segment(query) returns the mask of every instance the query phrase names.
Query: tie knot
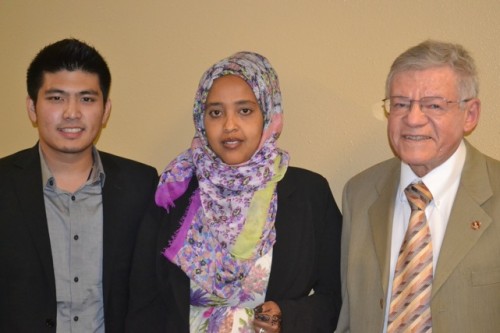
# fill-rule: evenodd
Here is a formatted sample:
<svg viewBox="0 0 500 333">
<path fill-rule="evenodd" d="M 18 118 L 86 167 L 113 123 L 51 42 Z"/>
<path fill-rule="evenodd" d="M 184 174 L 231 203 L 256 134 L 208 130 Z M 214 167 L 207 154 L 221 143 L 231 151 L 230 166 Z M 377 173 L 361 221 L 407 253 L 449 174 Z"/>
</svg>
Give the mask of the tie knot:
<svg viewBox="0 0 500 333">
<path fill-rule="evenodd" d="M 425 210 L 426 206 L 430 203 L 433 198 L 431 193 L 428 189 L 423 182 L 419 181 L 420 182 L 410 184 L 406 187 L 404 191 L 412 210 Z"/>
</svg>

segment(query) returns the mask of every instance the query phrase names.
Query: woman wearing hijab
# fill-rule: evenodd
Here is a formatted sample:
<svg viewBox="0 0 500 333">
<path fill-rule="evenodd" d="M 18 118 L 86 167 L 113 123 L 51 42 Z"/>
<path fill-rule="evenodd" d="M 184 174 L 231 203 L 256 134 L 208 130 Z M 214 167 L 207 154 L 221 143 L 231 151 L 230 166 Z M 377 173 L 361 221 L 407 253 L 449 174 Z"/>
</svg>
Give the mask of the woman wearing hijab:
<svg viewBox="0 0 500 333">
<path fill-rule="evenodd" d="M 144 223 L 139 237 L 131 280 L 131 300 L 128 324 L 130 332 L 268 332 L 331 332 L 335 329 L 340 307 L 340 250 L 341 216 L 326 180 L 317 173 L 289 166 L 289 154 L 275 146 L 282 128 L 281 94 L 277 76 L 267 59 L 256 53 L 240 52 L 218 62 L 206 71 L 201 79 L 195 98 L 194 111 L 195 136 L 189 149 L 175 158 L 163 172 L 156 195 L 156 203 L 160 208 L 160 218 L 153 217 Z"/>
</svg>

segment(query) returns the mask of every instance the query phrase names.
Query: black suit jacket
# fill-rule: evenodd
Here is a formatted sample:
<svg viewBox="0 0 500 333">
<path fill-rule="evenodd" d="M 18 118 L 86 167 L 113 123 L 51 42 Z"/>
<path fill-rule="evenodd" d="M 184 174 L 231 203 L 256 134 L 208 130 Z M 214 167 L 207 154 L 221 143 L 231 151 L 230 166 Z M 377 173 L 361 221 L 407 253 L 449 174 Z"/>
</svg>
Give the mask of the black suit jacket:
<svg viewBox="0 0 500 333">
<path fill-rule="evenodd" d="M 56 332 L 56 301 L 55 282 L 50 242 L 45 210 L 39 151 L 37 146 L 0 159 L 0 332 Z M 106 332 L 123 332 L 128 300 L 128 283 L 132 256 L 138 229 L 148 205 L 154 202 L 153 196 L 157 183 L 157 171 L 152 167 L 99 151 L 106 177 L 102 193 L 103 207 L 103 289 L 105 322 Z"/>
<path fill-rule="evenodd" d="M 271 272 L 266 299 L 277 302 L 283 314 L 282 332 L 323 332 L 332 333 L 336 326 L 341 303 L 340 288 L 340 250 L 341 216 L 326 180 L 319 175 L 306 170 L 289 167 L 283 179 L 278 184 L 278 207 L 276 220 L 277 240 L 274 246 Z M 192 193 L 197 186 L 197 180 L 192 180 L 187 192 L 175 202 L 175 208 L 168 215 L 161 208 L 156 211 L 157 216 L 150 216 L 142 226 L 139 236 L 131 278 L 131 303 L 127 326 L 130 332 L 167 332 L 178 333 L 189 332 L 189 304 L 190 282 L 184 272 L 170 262 L 160 254 L 174 234 L 185 211 Z M 315 289 L 314 295 L 309 296 L 311 289 Z"/>
</svg>

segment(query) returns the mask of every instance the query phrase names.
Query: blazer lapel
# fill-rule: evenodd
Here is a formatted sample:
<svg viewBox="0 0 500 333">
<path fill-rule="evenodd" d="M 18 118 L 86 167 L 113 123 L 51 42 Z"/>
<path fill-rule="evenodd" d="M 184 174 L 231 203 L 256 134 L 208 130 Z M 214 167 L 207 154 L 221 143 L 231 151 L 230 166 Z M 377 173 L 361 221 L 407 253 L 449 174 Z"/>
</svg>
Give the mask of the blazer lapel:
<svg viewBox="0 0 500 333">
<path fill-rule="evenodd" d="M 381 275 L 382 287 L 385 295 L 387 293 L 390 265 L 390 255 L 392 228 L 392 223 L 394 211 L 394 202 L 397 191 L 397 187 L 399 183 L 399 162 L 390 173 L 388 171 L 389 178 L 380 180 L 375 186 L 379 196 L 368 210 L 369 222 L 370 223 L 375 251 L 378 259 Z"/>
<path fill-rule="evenodd" d="M 493 192 L 490 183 L 484 155 L 471 146 L 466 141 L 467 151 L 467 157 L 462 174 L 460 183 L 449 219 L 439 257 L 434 278 L 432 292 L 433 296 L 437 293 L 443 284 L 470 250 L 477 243 L 481 236 L 487 229 L 493 220 L 482 208 L 481 205 L 492 196 Z M 476 221 L 480 222 L 480 228 L 472 229 L 472 223 Z"/>
<path fill-rule="evenodd" d="M 189 322 L 190 296 L 190 280 L 182 270 L 177 266 L 173 264 L 169 264 L 169 270 L 168 275 L 169 283 L 163 286 L 162 285 L 162 289 L 170 288 L 174 296 L 179 312 L 182 317 L 182 321 L 187 323 Z M 171 302 L 166 298 L 170 297 L 170 293 L 164 291 L 162 294 L 165 300 L 166 305 Z M 166 258 L 162 258 L 162 260 L 167 260 Z M 170 287 L 175 285 L 175 288 Z"/>
<path fill-rule="evenodd" d="M 290 206 L 298 204 L 289 198 L 296 189 L 296 181 L 289 178 L 295 175 L 287 171 L 284 178 L 277 183 L 278 208 L 275 223 L 276 233 L 277 237 L 273 249 L 270 279 L 269 278 L 266 300 L 271 299 L 277 295 L 282 294 L 286 285 L 282 281 L 289 281 L 289 276 L 295 274 L 300 274 L 297 270 L 299 265 L 282 265 L 291 258 L 301 258 L 300 246 L 296 245 L 301 243 L 302 234 L 302 230 L 298 229 L 299 224 L 289 214 L 294 211 Z"/>
<path fill-rule="evenodd" d="M 118 193 L 123 190 L 121 186 L 122 182 L 120 181 L 121 175 L 119 168 L 113 161 L 100 154 L 101 160 L 105 174 L 105 182 L 102 191 L 103 215 L 103 286 L 104 308 L 107 309 L 109 297 L 114 261 L 114 254 L 117 247 L 115 234 L 119 227 L 113 225 L 119 221 L 118 212 L 120 212 L 120 203 L 119 198 L 123 197 Z"/>
<path fill-rule="evenodd" d="M 18 178 L 13 181 L 16 187 L 16 194 L 20 203 L 20 208 L 25 203 L 29 204 L 29 208 L 23 210 L 22 214 L 24 222 L 38 252 L 42 266 L 48 281 L 50 289 L 53 290 L 55 296 L 55 282 L 51 248 L 45 209 L 40 161 L 38 150 L 38 145 L 32 148 L 16 162 L 17 166 L 23 169 Z"/>
</svg>

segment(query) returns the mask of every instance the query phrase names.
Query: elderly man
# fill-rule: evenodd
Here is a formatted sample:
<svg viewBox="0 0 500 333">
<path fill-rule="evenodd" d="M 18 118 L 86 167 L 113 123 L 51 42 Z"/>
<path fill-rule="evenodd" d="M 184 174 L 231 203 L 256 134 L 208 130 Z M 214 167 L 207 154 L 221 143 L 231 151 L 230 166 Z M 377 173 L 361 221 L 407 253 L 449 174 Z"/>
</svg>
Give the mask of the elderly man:
<svg viewBox="0 0 500 333">
<path fill-rule="evenodd" d="M 402 53 L 394 62 L 387 78 L 384 105 L 388 119 L 388 135 L 391 146 L 397 157 L 374 166 L 352 178 L 345 186 L 343 200 L 344 227 L 342 239 L 342 265 L 343 303 L 337 332 L 444 332 L 500 332 L 500 186 L 500 163 L 482 154 L 463 138 L 477 126 L 480 113 L 477 76 L 474 61 L 461 45 L 432 41 L 426 41 Z"/>
</svg>

